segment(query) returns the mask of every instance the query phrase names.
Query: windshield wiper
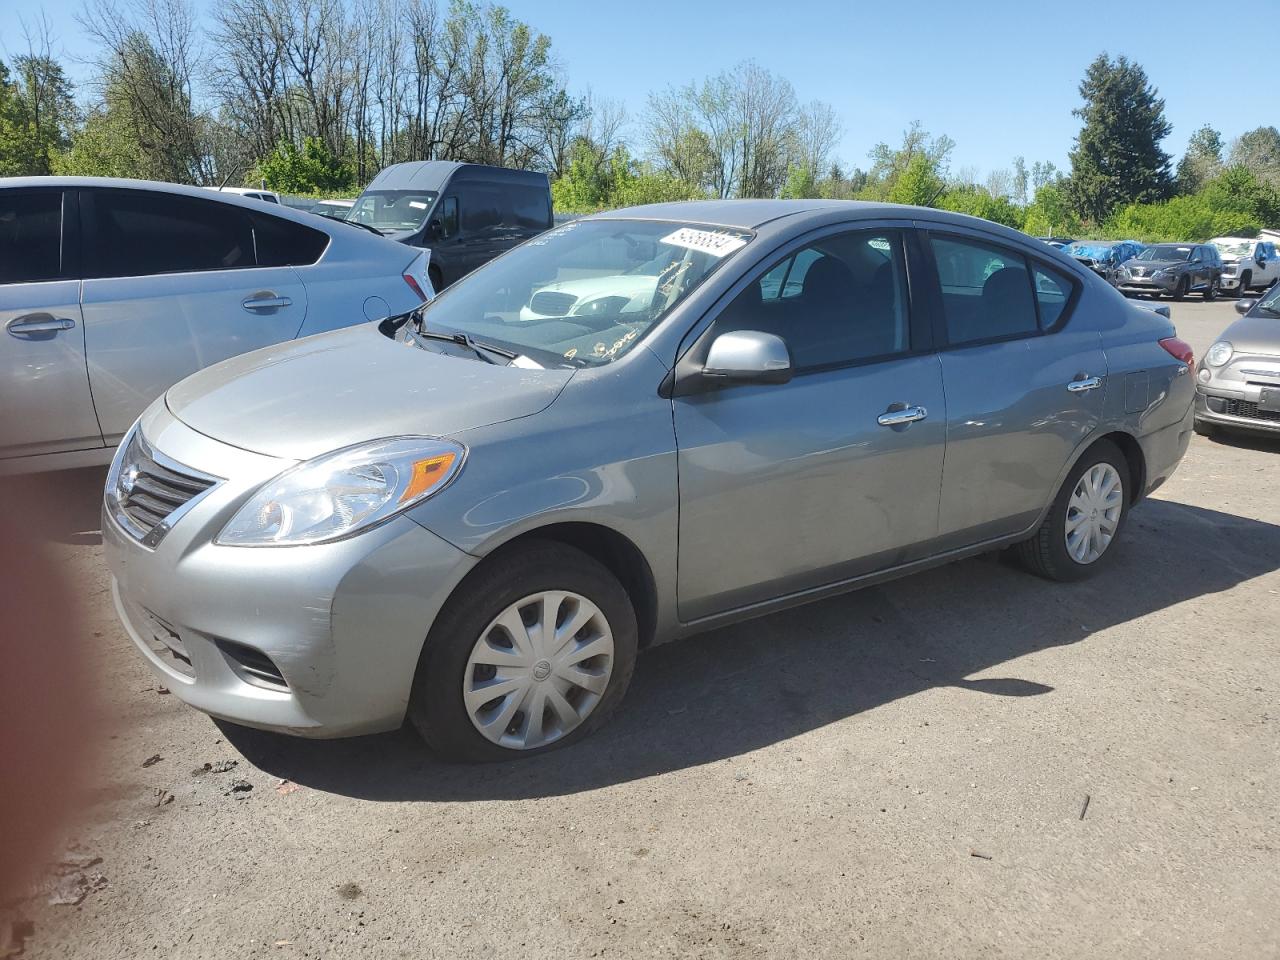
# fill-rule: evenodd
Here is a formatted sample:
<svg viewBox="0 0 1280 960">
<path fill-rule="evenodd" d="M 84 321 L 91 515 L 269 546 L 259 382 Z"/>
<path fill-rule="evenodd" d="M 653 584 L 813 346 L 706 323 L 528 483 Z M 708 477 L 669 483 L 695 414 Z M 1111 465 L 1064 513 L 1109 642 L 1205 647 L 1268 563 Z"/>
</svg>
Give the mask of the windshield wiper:
<svg viewBox="0 0 1280 960">
<path fill-rule="evenodd" d="M 474 340 L 470 335 L 462 332 L 447 333 L 425 330 L 420 322 L 414 331 L 415 335 L 422 338 L 450 342 L 465 347 L 474 353 L 478 358 L 490 363 L 499 364 L 500 361 L 493 359 L 494 355 L 503 358 L 508 364 L 520 355 L 514 352 L 482 342 Z"/>
</svg>

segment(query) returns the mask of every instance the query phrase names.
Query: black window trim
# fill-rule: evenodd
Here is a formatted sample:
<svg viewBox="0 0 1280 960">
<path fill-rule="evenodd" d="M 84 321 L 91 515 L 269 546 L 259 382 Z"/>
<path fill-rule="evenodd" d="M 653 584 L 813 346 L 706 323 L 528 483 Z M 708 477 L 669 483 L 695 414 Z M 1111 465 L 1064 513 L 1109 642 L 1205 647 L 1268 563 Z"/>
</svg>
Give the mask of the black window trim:
<svg viewBox="0 0 1280 960">
<path fill-rule="evenodd" d="M 907 304 L 907 324 L 910 347 L 900 352 L 793 368 L 793 379 L 819 374 L 905 359 L 934 353 L 933 331 L 928 321 L 929 311 L 922 309 L 917 298 L 917 278 L 926 269 L 918 230 L 907 220 L 876 219 L 847 221 L 824 225 L 792 239 L 759 256 L 754 264 L 693 323 L 682 340 L 672 372 L 662 383 L 667 389 L 679 372 L 687 372 L 690 366 L 701 366 L 710 347 L 710 332 L 719 317 L 751 283 L 755 283 L 789 257 L 826 238 L 851 233 L 894 232 L 899 235 L 905 256 Z M 721 389 L 730 389 L 738 385 L 727 384 Z"/>
<path fill-rule="evenodd" d="M 941 352 L 1052 335 L 1061 332 L 1070 321 L 1083 289 L 1080 279 L 1058 264 L 1000 238 L 980 231 L 946 225 L 937 228 L 927 223 L 919 223 L 923 254 L 929 265 L 929 285 L 934 303 L 934 336 L 938 351 Z M 982 243 L 1021 256 L 1028 266 L 1028 280 L 1036 316 L 1036 330 L 952 343 L 948 335 L 944 303 L 942 299 L 941 280 L 930 240 L 934 236 Z M 1044 325 L 1034 279 L 1037 265 L 1067 281 L 1072 287 L 1057 320 L 1050 328 Z"/>
</svg>

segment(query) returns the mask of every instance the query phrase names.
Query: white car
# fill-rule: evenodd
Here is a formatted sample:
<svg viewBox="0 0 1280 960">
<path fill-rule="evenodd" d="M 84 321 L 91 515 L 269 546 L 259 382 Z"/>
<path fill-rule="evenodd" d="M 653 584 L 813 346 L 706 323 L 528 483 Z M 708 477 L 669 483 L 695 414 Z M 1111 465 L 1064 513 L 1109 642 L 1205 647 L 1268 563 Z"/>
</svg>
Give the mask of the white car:
<svg viewBox="0 0 1280 960">
<path fill-rule="evenodd" d="M 1220 286 L 1224 291 L 1234 291 L 1243 297 L 1252 289 L 1265 289 L 1280 278 L 1280 263 L 1275 244 L 1266 240 L 1231 237 L 1218 237 L 1209 242 L 1218 250 L 1223 265 Z"/>
<path fill-rule="evenodd" d="M 147 405 L 177 381 L 226 358 L 313 334 L 406 313 L 432 296 L 427 251 L 408 247 L 361 229 L 226 192 L 215 194 L 201 188 L 115 178 L 0 178 L 0 374 L 0 474 L 109 463 L 115 447 Z"/>
<path fill-rule="evenodd" d="M 227 193 L 281 205 L 282 201 L 279 194 L 271 190 L 255 188 L 222 186 L 222 187 L 209 186 L 205 188 L 216 192 Z"/>
</svg>

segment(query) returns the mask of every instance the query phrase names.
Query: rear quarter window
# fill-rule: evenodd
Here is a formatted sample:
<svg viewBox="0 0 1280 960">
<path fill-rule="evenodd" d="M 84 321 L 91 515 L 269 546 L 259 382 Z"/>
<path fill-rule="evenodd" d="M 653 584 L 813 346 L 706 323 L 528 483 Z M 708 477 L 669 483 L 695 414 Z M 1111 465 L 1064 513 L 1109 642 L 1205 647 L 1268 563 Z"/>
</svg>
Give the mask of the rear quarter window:
<svg viewBox="0 0 1280 960">
<path fill-rule="evenodd" d="M 330 237 L 321 231 L 273 216 L 254 213 L 252 217 L 258 265 L 266 267 L 311 265 L 318 261 L 329 244 Z"/>
</svg>

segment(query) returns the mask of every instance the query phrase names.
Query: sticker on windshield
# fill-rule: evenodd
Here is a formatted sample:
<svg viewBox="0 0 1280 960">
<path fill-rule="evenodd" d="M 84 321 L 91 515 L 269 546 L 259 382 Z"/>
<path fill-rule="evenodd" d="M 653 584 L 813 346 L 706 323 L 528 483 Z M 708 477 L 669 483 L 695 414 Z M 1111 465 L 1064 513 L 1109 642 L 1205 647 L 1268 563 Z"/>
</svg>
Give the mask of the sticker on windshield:
<svg viewBox="0 0 1280 960">
<path fill-rule="evenodd" d="M 721 258 L 743 247 L 747 241 L 744 237 L 734 234 L 684 227 L 662 238 L 660 242 L 706 253 L 717 258 Z"/>
<path fill-rule="evenodd" d="M 428 205 L 427 203 L 419 201 L 413 201 L 409 201 L 409 206 L 416 209 L 427 209 Z"/>
</svg>

